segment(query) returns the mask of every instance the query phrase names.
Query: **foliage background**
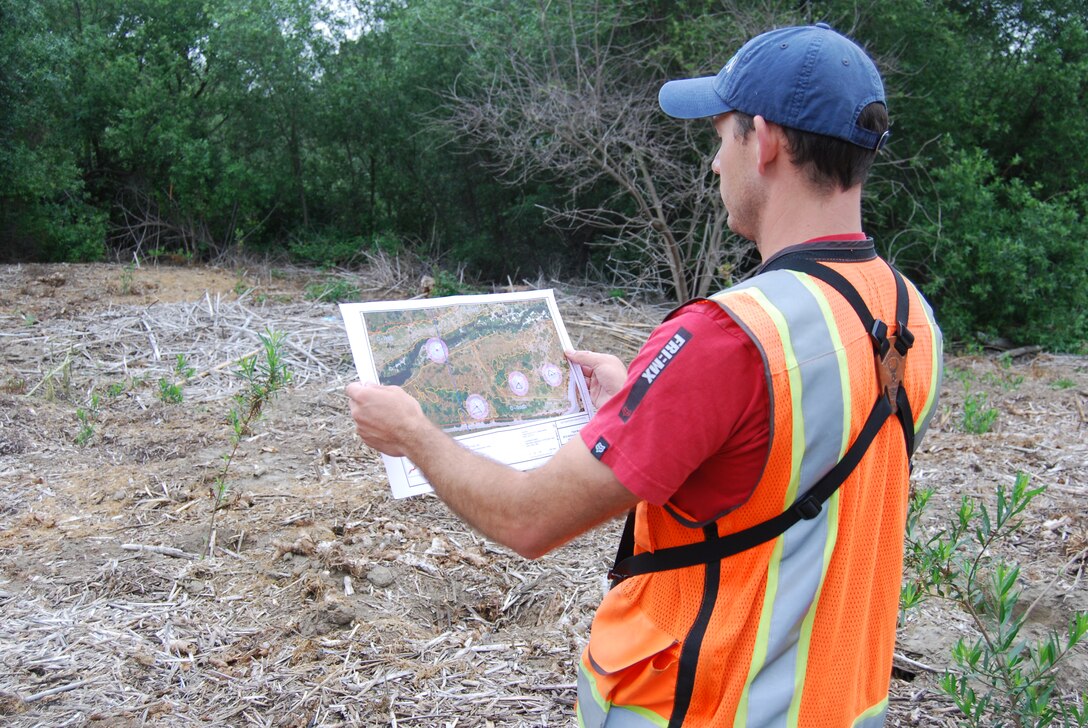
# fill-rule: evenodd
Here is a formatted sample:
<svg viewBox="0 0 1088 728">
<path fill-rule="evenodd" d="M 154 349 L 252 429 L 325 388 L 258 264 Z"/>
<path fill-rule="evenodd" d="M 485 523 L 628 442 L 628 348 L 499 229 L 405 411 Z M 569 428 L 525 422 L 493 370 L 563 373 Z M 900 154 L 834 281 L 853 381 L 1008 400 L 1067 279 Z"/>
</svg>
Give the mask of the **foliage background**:
<svg viewBox="0 0 1088 728">
<path fill-rule="evenodd" d="M 923 286 L 951 338 L 974 345 L 1000 337 L 1066 351 L 1084 351 L 1088 337 L 1088 114 L 1088 4 L 1083 0 L 932 0 L 738 3 L 703 0 L 524 0 L 399 0 L 306 2 L 302 0 L 0 0 L 0 261 L 162 258 L 214 261 L 239 253 L 291 258 L 320 265 L 349 265 L 367 251 L 414 255 L 480 282 L 545 274 L 606 279 L 629 294 L 676 295 L 676 285 L 652 247 L 653 230 L 677 225 L 694 214 L 676 203 L 651 221 L 616 179 L 580 176 L 532 155 L 562 132 L 558 118 L 538 118 L 540 132 L 519 148 L 488 143 L 454 122 L 458 100 L 507 119 L 518 84 L 510 68 L 554 68 L 556 74 L 529 74 L 568 98 L 585 97 L 590 82 L 627 107 L 590 106 L 568 115 L 613 130 L 627 116 L 645 119 L 644 144 L 679 150 L 680 162 L 698 171 L 714 148 L 711 134 L 652 112 L 653 90 L 667 77 L 714 73 L 748 36 L 777 25 L 824 20 L 863 42 L 885 74 L 894 136 L 869 183 L 865 220 L 880 249 Z M 713 254 L 718 286 L 744 274 L 755 262 L 709 222 L 699 233 L 723 238 Z M 586 48 L 602 51 L 608 78 L 580 76 Z M 651 157 L 650 174 L 668 201 L 673 177 Z M 556 215 L 588 208 L 626 222 L 618 228 L 601 224 L 603 217 Z M 671 146 L 681 133 L 695 141 L 686 147 Z"/>
</svg>

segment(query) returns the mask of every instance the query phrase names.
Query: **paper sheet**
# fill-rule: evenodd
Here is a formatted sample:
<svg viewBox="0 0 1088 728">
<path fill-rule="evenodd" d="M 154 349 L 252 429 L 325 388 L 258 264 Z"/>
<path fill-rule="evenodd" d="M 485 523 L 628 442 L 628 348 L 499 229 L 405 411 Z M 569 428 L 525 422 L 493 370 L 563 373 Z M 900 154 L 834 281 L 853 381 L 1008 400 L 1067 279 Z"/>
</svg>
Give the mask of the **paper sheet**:
<svg viewBox="0 0 1088 728">
<path fill-rule="evenodd" d="M 492 459 L 525 470 L 544 463 L 587 422 L 593 410 L 580 368 L 569 365 L 563 352 L 571 347 L 551 289 L 537 291 L 497 294 L 454 296 L 446 298 L 339 304 L 360 380 L 400 386 L 417 399 L 428 418 L 465 446 Z M 382 455 L 394 497 L 399 498 L 432 491 L 422 473 L 409 460 Z"/>
</svg>

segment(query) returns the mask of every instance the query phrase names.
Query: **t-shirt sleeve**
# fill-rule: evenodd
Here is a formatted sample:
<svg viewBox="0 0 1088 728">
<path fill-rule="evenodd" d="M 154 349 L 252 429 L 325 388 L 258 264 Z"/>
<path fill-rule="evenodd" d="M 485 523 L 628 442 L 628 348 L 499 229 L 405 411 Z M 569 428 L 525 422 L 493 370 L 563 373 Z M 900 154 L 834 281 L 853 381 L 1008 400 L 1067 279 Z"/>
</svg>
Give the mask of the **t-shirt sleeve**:
<svg viewBox="0 0 1088 728">
<path fill-rule="evenodd" d="M 630 365 L 625 387 L 608 401 L 579 433 L 596 458 L 610 467 L 620 482 L 637 496 L 657 506 L 669 501 L 698 468 L 710 459 L 719 460 L 732 441 L 759 430 L 766 439 L 767 413 L 766 377 L 762 358 L 752 339 L 718 305 L 706 300 L 688 305 L 656 329 Z M 734 487 L 746 497 L 755 483 L 744 478 L 719 484 L 724 491 Z M 727 492 L 717 495 L 729 500 Z"/>
</svg>

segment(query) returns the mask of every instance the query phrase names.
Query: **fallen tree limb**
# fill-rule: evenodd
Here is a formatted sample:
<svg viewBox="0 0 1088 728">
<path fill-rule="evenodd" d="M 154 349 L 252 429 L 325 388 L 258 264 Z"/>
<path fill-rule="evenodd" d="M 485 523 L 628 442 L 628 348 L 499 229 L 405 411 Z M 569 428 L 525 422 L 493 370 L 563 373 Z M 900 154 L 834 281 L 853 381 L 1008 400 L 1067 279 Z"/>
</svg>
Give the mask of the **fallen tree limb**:
<svg viewBox="0 0 1088 728">
<path fill-rule="evenodd" d="M 184 558 L 192 560 L 196 560 L 200 558 L 198 555 L 188 553 L 180 549 L 172 547 L 129 543 L 131 544 L 122 544 L 121 548 L 125 550 L 154 553 L 177 558 Z"/>
</svg>

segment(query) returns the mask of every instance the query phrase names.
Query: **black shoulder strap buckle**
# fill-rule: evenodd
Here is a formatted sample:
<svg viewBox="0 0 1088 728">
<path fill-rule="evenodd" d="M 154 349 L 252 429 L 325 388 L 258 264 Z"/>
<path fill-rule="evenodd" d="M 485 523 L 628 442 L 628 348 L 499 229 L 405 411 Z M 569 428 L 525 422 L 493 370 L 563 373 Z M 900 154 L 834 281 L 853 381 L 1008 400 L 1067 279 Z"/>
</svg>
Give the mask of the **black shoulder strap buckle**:
<svg viewBox="0 0 1088 728">
<path fill-rule="evenodd" d="M 822 510 L 822 502 L 810 492 L 800 499 L 792 506 L 792 510 L 796 512 L 799 517 L 804 520 L 811 520 L 817 517 Z"/>
<path fill-rule="evenodd" d="M 873 344 L 875 353 L 878 358 L 883 357 L 886 353 L 890 345 L 887 326 L 881 319 L 874 319 L 872 324 L 869 330 L 869 334 Z"/>
</svg>

